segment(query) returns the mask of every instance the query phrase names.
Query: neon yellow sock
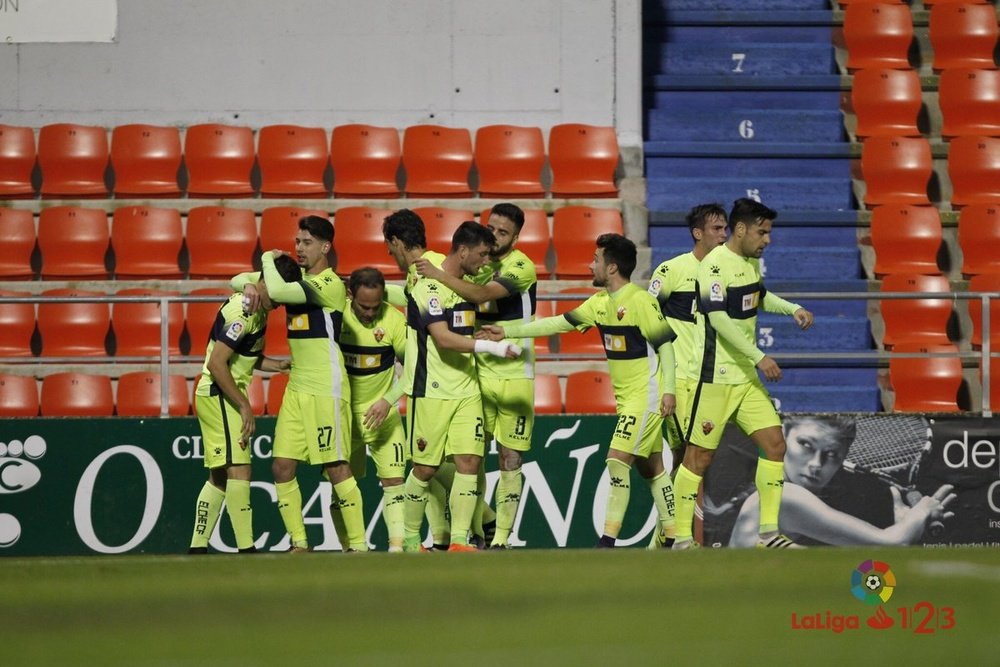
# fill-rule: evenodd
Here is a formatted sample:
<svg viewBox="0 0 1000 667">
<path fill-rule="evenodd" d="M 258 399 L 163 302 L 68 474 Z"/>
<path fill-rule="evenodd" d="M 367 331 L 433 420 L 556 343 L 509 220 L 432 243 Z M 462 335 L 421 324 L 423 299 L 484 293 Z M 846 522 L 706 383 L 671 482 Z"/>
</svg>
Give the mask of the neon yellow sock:
<svg viewBox="0 0 1000 667">
<path fill-rule="evenodd" d="M 467 545 L 473 516 L 479 496 L 477 485 L 477 476 L 473 474 L 465 474 L 456 472 L 449 499 L 452 514 L 451 533 L 452 543 Z"/>
<path fill-rule="evenodd" d="M 448 504 L 448 490 L 436 476 L 430 479 L 428 483 L 428 497 L 425 511 L 434 544 L 447 545 L 450 541 L 450 518 Z M 449 479 L 449 489 L 451 484 L 451 479 Z"/>
<path fill-rule="evenodd" d="M 470 532 L 483 539 L 485 532 L 483 527 L 485 512 L 490 509 L 483 499 L 486 487 L 485 464 L 485 458 L 481 458 L 479 470 L 476 476 L 477 480 L 477 484 L 478 500 L 472 518 Z"/>
<path fill-rule="evenodd" d="M 344 523 L 349 548 L 356 551 L 369 551 L 366 537 L 362 495 L 356 481 L 352 476 L 334 486 L 334 490 Z"/>
<path fill-rule="evenodd" d="M 491 545 L 506 545 L 515 522 L 523 488 L 523 479 L 520 468 L 512 471 L 501 471 L 496 493 L 497 510 L 496 515 L 496 533 Z"/>
<path fill-rule="evenodd" d="M 344 523 L 343 513 L 340 508 L 340 500 L 335 489 L 331 493 L 330 516 L 342 550 L 347 550 L 349 543 L 346 527 Z"/>
<path fill-rule="evenodd" d="M 397 551 L 402 550 L 404 534 L 404 508 L 405 502 L 404 485 L 383 487 L 383 517 L 387 530 L 389 551 Z"/>
<path fill-rule="evenodd" d="M 659 528 L 667 538 L 675 537 L 675 501 L 673 487 L 668 473 L 665 470 L 658 475 L 651 479 L 647 480 L 659 520 Z"/>
<path fill-rule="evenodd" d="M 225 492 L 219 489 L 210 482 L 205 482 L 199 494 L 196 504 L 196 513 L 193 532 L 190 545 L 191 548 L 207 548 L 209 540 L 220 515 L 222 504 L 226 496 Z"/>
<path fill-rule="evenodd" d="M 759 494 L 760 514 L 760 527 L 758 532 L 762 535 L 777 532 L 779 523 L 779 514 L 784 481 L 784 467 L 783 462 L 777 462 L 758 457 L 758 464 L 755 476 L 755 484 Z"/>
<path fill-rule="evenodd" d="M 278 509 L 286 529 L 291 539 L 292 546 L 297 547 L 307 548 L 308 544 L 305 527 L 302 515 L 302 498 L 297 478 L 289 482 L 275 484 L 278 501 Z"/>
<path fill-rule="evenodd" d="M 420 533 L 424 512 L 428 499 L 428 482 L 420 481 L 411 470 L 403 486 L 404 504 L 403 516 L 404 526 L 404 546 L 408 549 L 412 547 L 419 549 L 420 539 Z"/>
<path fill-rule="evenodd" d="M 604 535 L 616 539 L 620 531 L 629 501 L 630 495 L 630 466 L 616 459 L 608 458 L 606 464 L 609 472 L 610 484 L 604 527 Z"/>
<path fill-rule="evenodd" d="M 692 539 L 693 529 L 693 522 L 699 488 L 703 478 L 695 474 L 682 464 L 677 471 L 674 486 L 674 493 L 676 504 L 676 539 L 680 541 Z"/>
<path fill-rule="evenodd" d="M 248 549 L 254 546 L 253 536 L 252 511 L 250 500 L 250 494 L 251 488 L 249 480 L 228 479 L 225 494 L 225 499 L 227 510 L 233 529 L 238 550 Z"/>
</svg>

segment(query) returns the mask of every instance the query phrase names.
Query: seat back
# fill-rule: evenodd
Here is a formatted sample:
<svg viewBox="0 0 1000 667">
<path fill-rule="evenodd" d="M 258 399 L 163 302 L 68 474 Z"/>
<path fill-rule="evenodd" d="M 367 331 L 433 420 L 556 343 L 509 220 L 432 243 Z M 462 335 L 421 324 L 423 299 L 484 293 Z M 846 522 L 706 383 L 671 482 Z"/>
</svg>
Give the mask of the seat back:
<svg viewBox="0 0 1000 667">
<path fill-rule="evenodd" d="M 943 137 L 979 135 L 984 136 L 1000 136 L 1000 70 L 950 69 L 942 72 L 939 79 L 939 101 L 943 119 L 943 124 L 941 132 Z"/>
<path fill-rule="evenodd" d="M 971 345 L 977 349 L 981 347 L 983 340 L 983 322 L 982 303 L 978 298 L 967 301 L 972 328 L 972 334 L 970 340 Z M 976 292 L 1000 292 L 1000 274 L 992 273 L 987 273 L 974 276 L 969 281 L 969 291 Z M 990 299 L 989 304 L 990 326 L 990 339 L 991 345 L 997 351 L 996 345 L 1000 345 L 1000 299 Z"/>
<path fill-rule="evenodd" d="M 552 126 L 549 136 L 549 159 L 552 176 L 552 197 L 616 197 L 618 193 L 614 178 L 619 158 L 619 149 L 614 128 L 572 123 Z"/>
<path fill-rule="evenodd" d="M 232 292 L 226 288 L 200 288 L 190 291 L 191 296 L 216 296 L 217 300 L 208 302 L 189 302 L 185 304 L 185 321 L 190 349 L 189 354 L 197 356 L 204 352 L 208 343 L 210 335 L 220 308 Z"/>
<path fill-rule="evenodd" d="M 555 272 L 559 278 L 589 278 L 593 276 L 588 266 L 593 259 L 596 238 L 603 233 L 623 233 L 623 224 L 621 214 L 617 209 L 603 209 L 581 206 L 568 206 L 556 210 L 553 217 L 553 243 L 556 259 Z"/>
<path fill-rule="evenodd" d="M 871 228 L 871 238 L 876 257 L 874 271 L 877 278 L 894 273 L 940 274 L 937 259 L 943 238 L 940 214 L 936 208 L 904 205 L 887 205 L 877 207 L 872 211 Z"/>
<path fill-rule="evenodd" d="M 39 392 L 37 382 L 34 376 L 13 375 L 4 373 L 0 375 L 0 417 L 33 417 L 38 416 L 40 407 Z"/>
<path fill-rule="evenodd" d="M 252 210 L 213 206 L 191 208 L 188 214 L 185 240 L 189 258 L 189 277 L 194 278 L 228 278 L 232 275 L 250 270 L 257 251 L 258 239 L 256 216 Z"/>
<path fill-rule="evenodd" d="M 949 149 L 947 170 L 953 187 L 951 201 L 953 208 L 976 204 L 1000 205 L 1000 138 L 976 136 L 961 136 L 952 140 Z"/>
<path fill-rule="evenodd" d="M 987 205 L 970 205 L 961 210 L 958 226 L 958 238 L 963 258 L 962 273 L 967 276 L 985 273 L 1000 273 L 1000 206 L 985 204 Z"/>
<path fill-rule="evenodd" d="M 118 279 L 151 278 L 176 279 L 183 276 L 179 263 L 184 241 L 181 217 L 178 209 L 141 206 L 120 207 L 114 211 L 111 230 L 111 240 L 115 258 L 115 274 Z"/>
<path fill-rule="evenodd" d="M 911 67 L 908 56 L 914 34 L 911 10 L 906 4 L 866 3 L 850 3 L 845 10 L 843 24 L 843 34 L 848 53 L 847 66 L 849 70 L 880 68 L 907 69 Z"/>
<path fill-rule="evenodd" d="M 441 207 L 420 207 L 413 210 L 424 222 L 426 239 L 428 249 L 447 254 L 451 248 L 452 238 L 456 230 L 464 221 L 475 220 L 475 213 L 470 210 L 456 209 Z"/>
<path fill-rule="evenodd" d="M 957 397 L 963 378 L 961 360 L 956 356 L 937 358 L 891 358 L 889 362 L 889 379 L 895 395 L 893 412 L 959 412 Z M 957 348 L 950 345 L 925 345 L 912 343 L 899 346 L 896 352 L 922 352 L 939 353 L 952 352 L 957 354 Z"/>
<path fill-rule="evenodd" d="M 302 127 L 294 125 L 270 125 L 262 128 L 259 133 L 257 154 L 261 177 L 261 195 L 266 197 L 281 196 L 314 197 L 326 197 L 327 189 L 324 180 L 326 170 L 329 164 L 329 145 L 325 130 L 317 127 Z"/>
<path fill-rule="evenodd" d="M 406 194 L 412 197 L 469 197 L 472 193 L 469 183 L 469 173 L 473 160 L 472 140 L 469 131 L 464 128 L 451 128 L 434 125 L 409 126 L 404 130 L 403 143 L 403 162 L 406 172 Z"/>
<path fill-rule="evenodd" d="M 534 410 L 535 414 L 559 414 L 563 412 L 563 402 L 561 385 L 558 376 L 549 374 L 541 374 L 535 376 L 534 387 L 534 393 L 535 399 Z"/>
<path fill-rule="evenodd" d="M 558 335 L 558 353 L 563 354 L 604 354 L 605 350 L 600 332 L 595 326 L 586 332 L 572 331 Z M 562 299 L 554 301 L 554 315 L 563 315 L 579 306 L 591 295 L 597 292 L 596 288 L 581 288 L 567 288 L 560 290 L 559 295 L 579 295 L 578 299 Z"/>
<path fill-rule="evenodd" d="M 36 162 L 36 146 L 33 128 L 27 127 L 19 127 L 0 124 L 0 198 L 15 198 L 34 197 L 35 189 L 32 183 L 32 172 Z"/>
<path fill-rule="evenodd" d="M 380 270 L 387 279 L 397 279 L 402 277 L 402 272 L 388 252 L 382 231 L 383 220 L 392 213 L 392 209 L 383 209 L 359 206 L 338 209 L 335 214 L 335 223 L 338 230 L 338 274 L 345 277 L 358 268 L 371 267 Z"/>
<path fill-rule="evenodd" d="M 42 209 L 39 216 L 38 243 L 42 261 L 41 278 L 48 280 L 80 278 L 106 279 L 109 273 L 105 263 L 110 245 L 110 233 L 107 213 L 99 209 L 88 209 L 70 206 L 57 206 Z"/>
<path fill-rule="evenodd" d="M 114 416 L 114 403 L 112 383 L 110 376 L 71 372 L 64 372 L 50 375 L 44 378 L 42 383 L 40 407 L 42 417 L 103 416 Z"/>
<path fill-rule="evenodd" d="M 35 305 L 28 301 L 12 303 L 0 303 L 0 357 L 23 357 L 32 355 L 31 341 L 35 328 Z M 31 292 L 0 290 L 0 297 L 31 297 Z"/>
<path fill-rule="evenodd" d="M 160 304 L 155 302 L 119 302 L 112 305 L 112 327 L 115 333 L 116 347 L 116 356 L 159 356 L 161 351 L 161 326 L 162 316 Z M 171 301 L 168 305 L 167 315 L 168 323 L 168 353 L 172 355 L 180 355 L 180 340 L 184 325 L 183 303 Z M 116 291 L 117 296 L 177 296 L 180 292 L 137 288 L 129 288 Z"/>
<path fill-rule="evenodd" d="M 286 357 L 290 356 L 290 350 L 288 342 L 287 329 L 287 313 L 285 307 L 278 307 L 269 312 L 268 317 L 267 328 L 265 334 L 265 352 L 268 357 Z"/>
<path fill-rule="evenodd" d="M 360 124 L 350 124 L 334 127 L 331 140 L 331 159 L 334 175 L 333 191 L 335 197 L 368 197 L 395 198 L 401 194 L 397 183 L 397 174 L 402 162 L 402 151 L 398 129 Z"/>
<path fill-rule="evenodd" d="M 188 176 L 187 192 L 192 197 L 246 197 L 254 194 L 251 177 L 255 156 L 253 133 L 249 127 L 232 126 L 217 124 L 201 124 L 188 127 L 185 133 L 184 155 Z"/>
<path fill-rule="evenodd" d="M 887 204 L 929 205 L 928 186 L 932 173 L 932 159 L 929 141 L 923 138 L 872 136 L 865 141 L 862 149 L 861 168 L 866 188 L 864 202 L 868 207 Z"/>
<path fill-rule="evenodd" d="M 567 376 L 565 399 L 565 412 L 571 414 L 612 414 L 616 412 L 616 402 L 612 383 L 609 373 L 601 371 L 580 371 Z"/>
<path fill-rule="evenodd" d="M 900 344 L 941 345 L 951 344 L 946 329 L 953 310 L 951 300 L 943 298 L 880 300 L 880 311 L 885 324 L 883 344 L 886 349 L 893 349 Z M 908 274 L 887 275 L 881 285 L 881 292 L 945 293 L 952 291 L 948 279 L 941 275 L 932 276 Z"/>
<path fill-rule="evenodd" d="M 109 150 L 107 132 L 104 127 L 95 127 L 64 123 L 42 126 L 38 139 L 38 161 L 42 174 L 41 193 L 43 197 L 101 197 L 109 194 L 104 177 L 109 163 Z"/>
<path fill-rule="evenodd" d="M 261 214 L 260 233 L 260 243 L 262 252 L 268 252 L 275 249 L 279 249 L 295 254 L 295 237 L 299 230 L 299 220 L 303 217 L 314 215 L 328 219 L 329 215 L 325 210 L 311 209 L 283 206 L 265 208 Z M 335 248 L 338 240 L 335 235 Z"/>
<path fill-rule="evenodd" d="M 544 139 L 540 127 L 524 127 L 509 125 L 492 125 L 478 128 L 475 135 L 475 162 L 479 176 L 479 192 L 481 197 L 543 197 L 545 192 L 540 179 L 545 159 Z"/>
<path fill-rule="evenodd" d="M 111 162 L 114 172 L 114 192 L 116 196 L 177 196 L 181 193 L 177 176 L 183 162 L 179 128 L 137 124 L 116 126 L 112 131 Z"/>
<path fill-rule="evenodd" d="M 0 208 L 0 235 L 3 245 L 3 251 L 0 255 L 0 280 L 21 279 L 29 279 L 35 276 L 31 264 L 31 260 L 36 244 L 36 235 L 34 218 L 31 211 L 9 208 Z"/>
<path fill-rule="evenodd" d="M 266 400 L 266 414 L 273 416 L 277 416 L 279 412 L 285 389 L 287 386 L 289 376 L 286 374 L 277 373 L 270 376 L 267 383 Z"/>
<path fill-rule="evenodd" d="M 118 379 L 116 408 L 117 416 L 140 417 L 155 417 L 161 414 L 162 397 L 161 392 L 161 377 L 160 373 L 139 372 L 123 373 Z M 190 400 L 186 378 L 179 375 L 169 375 L 168 380 L 168 414 L 172 416 L 187 416 L 190 412 Z"/>
<path fill-rule="evenodd" d="M 860 70 L 854 74 L 851 93 L 852 105 L 857 118 L 856 135 L 861 139 L 871 136 L 896 136 L 919 137 L 921 133 L 917 126 L 917 119 L 922 106 L 922 90 L 919 75 L 913 70 L 900 70 L 880 68 Z"/>
<path fill-rule="evenodd" d="M 929 24 L 929 37 L 934 56 L 933 67 L 936 71 L 958 68 L 969 68 L 992 69 L 996 67 L 994 53 L 1000 32 L 995 8 L 988 4 L 947 4 L 936 4 L 930 11 Z"/>
</svg>

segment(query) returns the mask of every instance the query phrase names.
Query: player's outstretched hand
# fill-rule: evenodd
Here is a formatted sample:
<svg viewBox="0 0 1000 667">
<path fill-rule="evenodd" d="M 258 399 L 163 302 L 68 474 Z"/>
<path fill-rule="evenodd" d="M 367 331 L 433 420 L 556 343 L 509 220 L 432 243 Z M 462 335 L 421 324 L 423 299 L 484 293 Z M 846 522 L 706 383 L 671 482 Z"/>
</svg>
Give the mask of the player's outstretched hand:
<svg viewBox="0 0 1000 667">
<path fill-rule="evenodd" d="M 762 373 L 766 381 L 771 382 L 778 382 L 782 377 L 782 372 L 776 361 L 772 357 L 766 356 L 759 361 L 756 366 Z"/>
<path fill-rule="evenodd" d="M 802 330 L 806 330 L 811 327 L 814 321 L 814 317 L 811 312 L 803 308 L 800 308 L 793 313 L 793 317 L 798 325 Z"/>
<path fill-rule="evenodd" d="M 255 416 L 248 400 L 240 408 L 240 413 L 242 422 L 241 435 L 239 442 L 241 449 L 245 450 L 249 444 L 255 431 Z"/>
<path fill-rule="evenodd" d="M 483 325 L 475 334 L 475 338 L 479 340 L 489 340 L 498 342 L 503 340 L 505 337 L 505 333 L 503 327 L 492 325 Z"/>
<path fill-rule="evenodd" d="M 367 429 L 372 430 L 376 429 L 383 423 L 391 408 L 391 404 L 382 397 L 372 404 L 366 412 L 364 416 L 363 424 Z"/>
<path fill-rule="evenodd" d="M 292 366 L 290 359 L 282 359 L 278 360 L 277 359 L 278 369 L 276 372 L 283 374 L 289 374 Z"/>
<path fill-rule="evenodd" d="M 257 289 L 255 284 L 251 283 L 244 286 L 243 293 L 243 310 L 247 315 L 251 315 L 259 311 L 261 307 L 261 296 Z"/>
<path fill-rule="evenodd" d="M 415 259 L 414 264 L 417 272 L 420 276 L 434 279 L 438 279 L 444 272 L 424 257 Z"/>
<path fill-rule="evenodd" d="M 676 407 L 676 398 L 674 394 L 664 393 L 661 398 L 660 407 L 660 413 L 663 418 L 667 418 L 674 414 Z"/>
</svg>

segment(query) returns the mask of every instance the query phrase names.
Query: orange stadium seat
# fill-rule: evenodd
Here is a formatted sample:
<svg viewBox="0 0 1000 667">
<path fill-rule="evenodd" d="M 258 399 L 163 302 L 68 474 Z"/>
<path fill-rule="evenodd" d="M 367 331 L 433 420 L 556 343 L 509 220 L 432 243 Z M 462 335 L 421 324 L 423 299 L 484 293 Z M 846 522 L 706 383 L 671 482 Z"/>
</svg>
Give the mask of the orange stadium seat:
<svg viewBox="0 0 1000 667">
<path fill-rule="evenodd" d="M 105 260 L 110 247 L 110 237 L 108 217 L 104 210 L 88 209 L 69 206 L 57 206 L 42 209 L 39 216 L 38 231 L 38 244 L 42 260 L 41 277 L 46 280 L 77 278 L 106 279 L 109 275 Z"/>
<path fill-rule="evenodd" d="M 967 301 L 973 330 L 971 335 L 970 342 L 974 349 L 978 349 L 982 346 L 983 338 L 983 323 L 982 304 L 980 300 L 974 299 Z M 987 273 L 974 276 L 969 280 L 969 292 L 1000 292 L 1000 274 L 992 273 Z M 1000 299 L 991 299 L 989 307 L 990 325 L 990 341 L 994 352 L 999 351 L 1000 339 Z"/>
<path fill-rule="evenodd" d="M 331 159 L 334 175 L 333 193 L 335 197 L 365 197 L 396 198 L 401 194 L 397 183 L 397 173 L 402 163 L 402 151 L 398 129 L 360 124 L 350 124 L 334 127 L 331 139 Z"/>
<path fill-rule="evenodd" d="M 994 55 L 1000 33 L 995 7 L 988 4 L 956 4 L 948 3 L 935 5 L 931 10 L 929 20 L 929 36 L 933 54 L 933 69 L 937 71 L 958 68 L 994 69 L 996 65 Z"/>
<path fill-rule="evenodd" d="M 935 5 L 946 4 L 985 4 L 990 0 L 923 0 L 924 7 L 931 7 Z M 872 1 L 870 0 L 856 0 L 859 1 Z"/>
<path fill-rule="evenodd" d="M 518 236 L 516 247 L 528 256 L 535 263 L 536 274 L 539 279 L 548 279 L 551 273 L 547 268 L 546 261 L 551 242 L 547 213 L 542 209 L 528 209 L 523 211 L 525 218 L 523 226 Z M 480 216 L 480 220 L 485 226 L 488 222 L 491 209 L 484 209 Z"/>
<path fill-rule="evenodd" d="M 258 239 L 256 218 L 253 210 L 211 206 L 191 208 L 187 216 L 187 229 L 185 240 L 190 262 L 188 273 L 191 278 L 228 278 L 236 274 L 250 270 L 257 251 Z"/>
<path fill-rule="evenodd" d="M 261 177 L 261 195 L 267 197 L 285 196 L 306 197 L 326 197 L 327 190 L 324 180 L 326 170 L 329 165 L 329 143 L 324 129 L 291 125 L 269 125 L 260 130 L 258 140 L 258 160 Z"/>
<path fill-rule="evenodd" d="M 593 327 L 583 334 L 578 331 L 563 333 L 558 336 L 560 354 L 604 354 L 605 350 L 601 336 L 597 327 Z M 590 295 L 597 292 L 597 288 L 587 287 L 567 288 L 560 291 L 560 295 L 581 295 L 579 299 L 568 300 L 562 299 L 554 302 L 554 315 L 563 315 L 582 304 Z"/>
<path fill-rule="evenodd" d="M 589 266 L 593 259 L 596 238 L 601 234 L 610 232 L 622 234 L 624 229 L 621 214 L 617 209 L 601 209 L 582 206 L 568 206 L 556 210 L 553 219 L 553 243 L 556 258 L 555 273 L 560 278 L 592 278 Z"/>
<path fill-rule="evenodd" d="M 398 279 L 403 275 L 395 261 L 388 253 L 382 230 L 383 219 L 393 212 L 389 209 L 382 209 L 358 206 L 342 208 L 336 211 L 334 220 L 338 231 L 337 241 L 338 257 L 337 273 L 345 277 L 358 268 L 369 266 L 380 270 L 387 279 Z"/>
<path fill-rule="evenodd" d="M 181 195 L 177 176 L 183 162 L 179 128 L 137 124 L 116 126 L 112 131 L 111 154 L 111 163 L 114 170 L 114 192 L 116 196 L 153 196 L 164 197 Z"/>
<path fill-rule="evenodd" d="M 42 417 L 99 416 L 114 416 L 114 403 L 112 383 L 110 376 L 70 372 L 51 374 L 44 378 L 42 383 L 40 407 Z"/>
<path fill-rule="evenodd" d="M 303 217 L 314 215 L 329 219 L 329 215 L 326 211 L 283 206 L 265 208 L 261 214 L 260 241 L 262 252 L 268 252 L 275 249 L 283 250 L 295 254 L 295 237 L 299 230 L 299 220 Z"/>
<path fill-rule="evenodd" d="M 952 140 L 949 147 L 948 160 L 948 172 L 953 188 L 951 201 L 953 208 L 976 204 L 1000 205 L 1000 145 L 1000 138 L 973 136 L 961 136 Z"/>
<path fill-rule="evenodd" d="M 616 197 L 618 192 L 614 179 L 619 159 L 619 150 L 615 128 L 580 124 L 563 124 L 552 126 L 549 136 L 549 160 L 552 173 L 552 197 Z"/>
<path fill-rule="evenodd" d="M 269 312 L 267 327 L 265 334 L 265 354 L 270 357 L 285 357 L 290 356 L 287 334 L 287 315 L 284 307 L 276 308 Z"/>
<path fill-rule="evenodd" d="M 838 0 L 838 2 L 841 7 L 845 7 L 852 4 L 871 4 L 874 0 Z M 904 0 L 876 0 L 882 4 L 902 4 Z M 925 4 L 930 4 L 925 1 Z"/>
<path fill-rule="evenodd" d="M 424 224 L 427 244 L 427 249 L 433 250 L 447 254 L 450 249 L 453 235 L 462 222 L 476 219 L 474 211 L 439 207 L 421 207 L 412 210 L 421 218 Z"/>
<path fill-rule="evenodd" d="M 38 415 L 40 406 L 38 385 L 34 376 L 29 376 L 5 374 L 0 374 L 0 417 L 33 417 Z"/>
<path fill-rule="evenodd" d="M 159 356 L 161 349 L 161 312 L 159 303 L 149 302 L 119 302 L 112 305 L 111 319 L 116 342 L 116 356 Z M 172 355 L 180 355 L 180 340 L 184 325 L 183 303 L 178 302 L 168 303 L 168 353 Z M 117 291 L 116 296 L 177 296 L 180 292 L 148 289 L 144 288 L 130 288 Z"/>
<path fill-rule="evenodd" d="M 567 376 L 565 396 L 565 412 L 571 414 L 614 414 L 616 410 L 616 402 L 612 383 L 609 373 L 601 371 L 578 371 Z"/>
<path fill-rule="evenodd" d="M 946 138 L 957 136 L 977 135 L 982 136 L 1000 136 L 1000 70 L 949 69 L 942 72 L 939 79 L 939 101 L 943 119 L 942 136 Z"/>
<path fill-rule="evenodd" d="M 990 393 L 990 408 L 995 412 L 1000 410 L 1000 359 L 992 358 L 989 365 L 990 373 L 989 383 Z M 974 409 L 978 409 L 978 406 L 973 406 Z"/>
<path fill-rule="evenodd" d="M 181 217 L 177 209 L 140 206 L 121 207 L 114 211 L 111 229 L 111 240 L 115 258 L 115 275 L 117 279 L 152 278 L 175 279 L 183 277 L 179 263 L 184 241 Z"/>
<path fill-rule="evenodd" d="M 479 176 L 479 193 L 481 197 L 543 197 L 545 192 L 540 179 L 545 159 L 544 139 L 540 128 L 508 125 L 491 125 L 477 129 L 475 137 L 475 162 Z"/>
<path fill-rule="evenodd" d="M 152 417 L 161 415 L 161 377 L 160 373 L 132 372 L 123 374 L 118 378 L 116 408 L 117 416 L 138 417 Z M 190 412 L 190 402 L 186 378 L 179 375 L 169 375 L 168 380 L 168 414 L 172 416 L 187 416 Z"/>
<path fill-rule="evenodd" d="M 950 341 L 947 332 L 948 322 L 952 315 L 952 300 L 945 298 L 922 298 L 924 299 L 880 300 L 880 309 L 885 325 L 883 344 L 886 349 L 892 349 L 901 344 L 948 345 Z M 951 292 L 951 288 L 947 277 L 940 275 L 933 276 L 909 274 L 887 275 L 881 285 L 881 292 L 904 292 L 937 293 Z"/>
<path fill-rule="evenodd" d="M 880 69 L 860 70 L 854 74 L 851 95 L 852 105 L 857 118 L 856 134 L 860 139 L 872 136 L 897 136 L 920 137 L 921 133 L 917 126 L 917 119 L 922 106 L 922 90 L 919 75 L 913 70 Z"/>
<path fill-rule="evenodd" d="M 279 412 L 285 389 L 288 382 L 288 375 L 277 373 L 269 376 L 266 395 L 266 414 L 276 416 Z"/>
<path fill-rule="evenodd" d="M 31 301 L 0 303 L 0 357 L 23 356 L 32 356 L 31 341 L 35 326 L 35 306 Z M 0 290 L 0 297 L 31 297 L 31 292 Z"/>
<path fill-rule="evenodd" d="M 889 379 L 895 394 L 894 412 L 959 412 L 957 397 L 963 378 L 961 359 L 956 356 L 936 358 L 889 358 Z M 957 348 L 952 345 L 932 345 L 909 344 L 898 347 L 897 352 L 957 353 Z"/>
<path fill-rule="evenodd" d="M 963 257 L 962 272 L 965 277 L 985 273 L 1000 273 L 1000 207 L 993 205 L 971 205 L 961 210 L 958 226 L 958 238 Z"/>
<path fill-rule="evenodd" d="M 186 303 L 186 310 L 185 319 L 190 349 L 189 354 L 197 356 L 203 354 L 206 347 L 220 307 L 227 299 L 232 292 L 228 289 L 222 288 L 200 288 L 191 291 L 190 296 L 216 296 L 214 301 Z"/>
<path fill-rule="evenodd" d="M 22 210 L 10 208 L 0 208 L 0 235 L 3 245 L 3 252 L 0 256 L 0 279 L 6 280 L 15 279 L 29 279 L 35 276 L 31 264 L 31 259 L 36 243 L 36 235 L 34 218 L 31 210 Z"/>
<path fill-rule="evenodd" d="M 469 183 L 469 173 L 473 160 L 472 140 L 469 131 L 464 128 L 451 128 L 435 125 L 408 126 L 404 131 L 403 142 L 403 162 L 406 172 L 406 192 L 408 197 L 468 197 L 472 195 Z"/>
<path fill-rule="evenodd" d="M 77 302 L 73 303 L 43 302 L 38 304 L 37 324 L 42 346 L 41 351 L 43 356 L 106 356 L 105 342 L 110 329 L 110 304 L 106 302 Z M 68 289 L 50 289 L 42 292 L 41 296 L 58 297 L 103 297 L 108 296 L 103 292 Z"/>
<path fill-rule="evenodd" d="M 559 414 L 563 412 L 563 406 L 562 391 L 558 376 L 549 374 L 540 374 L 535 376 L 534 390 L 535 400 L 534 408 L 536 414 Z"/>
<path fill-rule="evenodd" d="M 535 319 L 542 319 L 555 315 L 555 301 L 541 298 L 545 292 L 538 291 L 537 296 Z M 534 348 L 536 355 L 545 354 L 549 354 L 552 352 L 550 336 L 534 338 Z"/>
<path fill-rule="evenodd" d="M 877 206 L 872 212 L 871 225 L 871 239 L 876 255 L 874 270 L 876 278 L 895 273 L 940 274 L 937 257 L 943 241 L 942 227 L 939 212 L 936 208 L 904 205 Z"/>
<path fill-rule="evenodd" d="M 254 195 L 254 190 L 251 181 L 251 172 L 254 164 L 255 152 L 253 133 L 249 127 L 231 126 L 216 124 L 201 124 L 188 127 L 185 134 L 184 157 L 188 175 L 187 193 L 192 197 L 242 197 Z"/>
<path fill-rule="evenodd" d="M 42 174 L 41 196 L 46 197 L 100 197 L 109 194 L 104 177 L 109 164 L 109 148 L 106 128 L 63 123 L 43 126 L 39 132 L 38 145 L 38 161 Z"/>
<path fill-rule="evenodd" d="M 9 199 L 34 197 L 35 188 L 32 182 L 32 174 L 36 161 L 36 146 L 33 128 L 27 127 L 19 127 L 0 124 L 0 198 Z"/>
<path fill-rule="evenodd" d="M 851 3 L 846 8 L 843 21 L 843 34 L 848 53 L 847 66 L 849 70 L 880 68 L 910 69 L 909 52 L 914 33 L 911 10 L 906 4 L 865 3 Z"/>
<path fill-rule="evenodd" d="M 862 150 L 861 170 L 866 187 L 864 202 L 868 207 L 889 204 L 929 205 L 928 186 L 932 173 L 932 159 L 929 141 L 923 138 L 875 136 L 865 140 Z"/>
</svg>

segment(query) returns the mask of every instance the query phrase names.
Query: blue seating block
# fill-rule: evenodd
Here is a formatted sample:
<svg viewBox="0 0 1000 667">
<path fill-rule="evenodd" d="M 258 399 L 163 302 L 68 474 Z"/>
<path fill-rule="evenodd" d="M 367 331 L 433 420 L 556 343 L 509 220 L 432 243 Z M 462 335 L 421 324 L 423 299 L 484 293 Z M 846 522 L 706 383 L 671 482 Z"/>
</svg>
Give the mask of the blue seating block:
<svg viewBox="0 0 1000 667">
<path fill-rule="evenodd" d="M 652 110 L 648 117 L 649 137 L 650 141 L 733 141 L 750 143 L 761 142 L 841 142 L 844 138 L 842 115 L 838 110 L 770 109 L 756 108 L 727 108 L 712 110 L 677 107 L 669 109 Z"/>
<path fill-rule="evenodd" d="M 779 383 L 768 383 L 767 387 L 782 412 L 865 412 L 878 411 L 882 409 L 876 368 L 845 367 L 837 368 L 790 368 L 782 363 L 783 377 Z"/>
<path fill-rule="evenodd" d="M 643 7 L 644 13 L 652 13 L 677 10 L 756 10 L 760 11 L 775 10 L 812 10 L 829 9 L 828 0 L 645 0 Z"/>
<path fill-rule="evenodd" d="M 747 77 L 785 75 L 818 75 L 834 73 L 833 45 L 801 44 L 727 44 L 723 46 L 712 44 L 675 43 L 665 45 L 660 52 L 660 72 L 664 74 L 693 74 L 716 75 L 729 74 Z"/>
<path fill-rule="evenodd" d="M 758 317 L 758 345 L 764 353 L 781 352 L 837 352 L 872 349 L 873 345 L 870 330 L 870 323 L 867 317 L 844 317 L 816 315 L 814 325 L 807 331 L 802 331 L 792 317 L 761 312 Z"/>
<path fill-rule="evenodd" d="M 727 109 L 819 110 L 832 111 L 840 111 L 840 93 L 836 91 L 790 91 L 786 90 L 764 91 L 727 90 L 723 91 L 699 90 L 667 90 L 655 92 L 650 100 L 653 109 L 712 112 Z"/>
</svg>

